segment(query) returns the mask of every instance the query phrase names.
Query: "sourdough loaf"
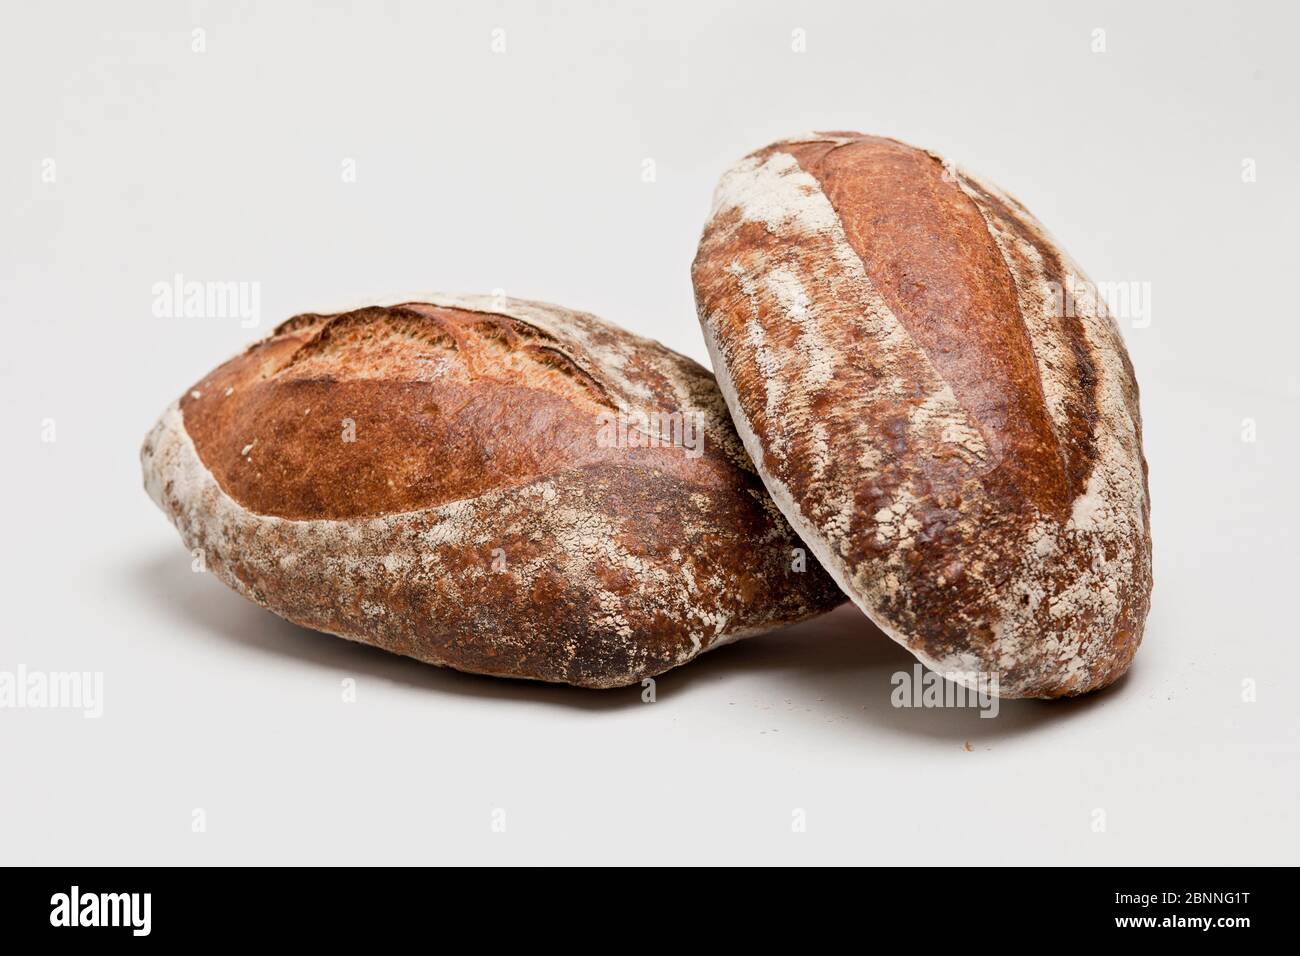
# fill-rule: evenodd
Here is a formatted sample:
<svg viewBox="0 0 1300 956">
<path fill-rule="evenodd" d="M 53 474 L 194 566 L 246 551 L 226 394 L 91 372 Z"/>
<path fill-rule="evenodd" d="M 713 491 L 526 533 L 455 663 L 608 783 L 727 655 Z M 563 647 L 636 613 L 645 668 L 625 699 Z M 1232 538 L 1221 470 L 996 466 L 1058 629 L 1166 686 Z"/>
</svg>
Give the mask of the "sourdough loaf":
<svg viewBox="0 0 1300 956">
<path fill-rule="evenodd" d="M 167 409 L 145 440 L 141 453 L 146 489 L 216 576 L 247 598 L 295 623 L 465 671 L 599 687 L 625 685 L 666 670 L 726 641 L 825 611 L 844 599 L 773 506 L 734 431 L 713 377 L 690 359 L 582 313 L 539 303 L 482 297 L 430 296 L 332 314 L 300 314 L 196 384 Z"/>
<path fill-rule="evenodd" d="M 1111 683 L 1129 667 L 1142 636 L 1152 580 L 1148 493 L 1135 376 L 1117 327 L 1079 268 L 1021 205 L 995 186 L 902 142 L 853 133 L 826 133 L 779 141 L 744 158 L 721 178 L 693 268 L 697 305 L 718 379 L 742 438 L 779 507 L 848 595 L 876 624 L 931 668 L 965 684 L 994 680 L 1000 696 L 1071 696 Z"/>
</svg>

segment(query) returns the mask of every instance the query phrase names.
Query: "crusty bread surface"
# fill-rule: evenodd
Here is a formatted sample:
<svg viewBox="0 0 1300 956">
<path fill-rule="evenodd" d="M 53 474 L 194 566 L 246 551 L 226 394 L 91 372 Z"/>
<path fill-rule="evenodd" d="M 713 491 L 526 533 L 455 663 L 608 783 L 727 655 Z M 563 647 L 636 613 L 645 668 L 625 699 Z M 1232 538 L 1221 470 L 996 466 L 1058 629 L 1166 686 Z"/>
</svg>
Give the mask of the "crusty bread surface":
<svg viewBox="0 0 1300 956">
<path fill-rule="evenodd" d="M 245 597 L 295 623 L 459 670 L 596 687 L 623 686 L 667 670 L 727 641 L 826 611 L 844 599 L 767 496 L 733 428 L 712 374 L 681 355 L 580 312 L 503 297 L 434 295 L 338 312 L 300 314 L 198 382 L 165 412 L 145 439 L 141 454 L 146 489 L 216 576 Z M 702 426 L 697 448 L 669 430 L 683 415 Z"/>
<path fill-rule="evenodd" d="M 1016 199 L 929 152 L 889 139 L 853 133 L 815 133 L 772 144 L 747 156 L 722 176 L 693 267 L 697 306 L 716 372 L 737 427 L 775 501 L 847 594 L 878 625 L 933 669 L 963 683 L 994 681 L 1001 697 L 1063 697 L 1106 686 L 1126 671 L 1141 641 L 1152 586 L 1147 477 L 1134 372 L 1116 324 L 1079 268 Z"/>
</svg>

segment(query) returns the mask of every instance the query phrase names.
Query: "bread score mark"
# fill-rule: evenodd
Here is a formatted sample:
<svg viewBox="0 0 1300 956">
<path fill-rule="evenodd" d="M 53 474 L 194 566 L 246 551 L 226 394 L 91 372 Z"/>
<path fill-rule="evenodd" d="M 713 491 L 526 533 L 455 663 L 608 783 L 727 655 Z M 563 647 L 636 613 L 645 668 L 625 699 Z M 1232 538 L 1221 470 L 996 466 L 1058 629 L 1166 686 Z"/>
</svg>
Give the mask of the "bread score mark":
<svg viewBox="0 0 1300 956">
<path fill-rule="evenodd" d="M 280 325 L 271 336 L 215 370 L 180 406 L 199 453 L 224 489 L 255 512 L 292 518 L 353 517 L 416 510 L 563 471 L 606 462 L 668 472 L 690 481 L 734 486 L 738 469 L 754 474 L 729 422 L 723 401 L 707 371 L 651 341 L 609 331 L 598 319 L 517 302 L 440 296 L 440 301 L 364 307 L 341 313 L 304 313 Z M 686 468 L 683 457 L 700 462 Z"/>
</svg>

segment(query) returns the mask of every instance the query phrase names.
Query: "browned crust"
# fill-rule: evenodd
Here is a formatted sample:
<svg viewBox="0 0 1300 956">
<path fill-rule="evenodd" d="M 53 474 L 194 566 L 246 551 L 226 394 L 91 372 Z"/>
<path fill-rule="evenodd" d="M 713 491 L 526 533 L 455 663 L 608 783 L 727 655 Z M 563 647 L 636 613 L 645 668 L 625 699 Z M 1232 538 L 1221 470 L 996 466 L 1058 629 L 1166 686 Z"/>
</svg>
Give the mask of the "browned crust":
<svg viewBox="0 0 1300 956">
<path fill-rule="evenodd" d="M 934 156 L 893 140 L 864 136 L 847 143 L 791 144 L 787 150 L 815 178 L 838 215 L 849 243 L 890 309 L 922 349 L 988 443 L 993 456 L 1007 465 L 1000 484 L 1012 504 L 1026 500 L 1062 518 L 1082 477 L 1077 470 L 1071 482 L 1048 415 L 1029 337 L 1020 316 L 1015 284 L 976 206 L 954 183 L 944 181 L 944 167 Z M 996 349 L 969 347 L 986 341 L 999 343 Z"/>
<path fill-rule="evenodd" d="M 1128 666 L 1140 640 L 1150 593 L 1149 511 L 1135 382 L 1123 343 L 1103 308 L 1068 318 L 1040 308 L 1046 283 L 1081 274 L 1020 205 L 965 173 L 950 174 L 933 154 L 891 140 L 841 133 L 812 135 L 758 150 L 724 177 L 693 268 L 698 308 L 730 404 L 777 502 L 854 600 L 893 636 L 939 670 L 996 673 L 1004 696 L 1056 696 L 1083 692 L 1110 683 Z"/>
<path fill-rule="evenodd" d="M 578 313 L 539 304 L 471 299 L 462 307 L 419 302 L 297 317 L 196 384 L 180 401 L 178 417 L 162 419 L 142 449 L 147 484 L 191 548 L 202 549 L 210 570 L 247 597 L 292 621 L 460 670 L 603 687 L 632 683 L 682 663 L 719 642 L 830 609 L 843 597 L 814 561 L 801 573 L 790 566 L 798 541 L 772 504 L 739 444 L 711 375 L 680 355 Z M 699 411 L 706 421 L 702 456 L 693 459 L 679 447 L 605 447 L 597 439 L 600 412 L 636 410 Z M 355 423 L 355 441 L 344 441 L 344 420 Z"/>
</svg>

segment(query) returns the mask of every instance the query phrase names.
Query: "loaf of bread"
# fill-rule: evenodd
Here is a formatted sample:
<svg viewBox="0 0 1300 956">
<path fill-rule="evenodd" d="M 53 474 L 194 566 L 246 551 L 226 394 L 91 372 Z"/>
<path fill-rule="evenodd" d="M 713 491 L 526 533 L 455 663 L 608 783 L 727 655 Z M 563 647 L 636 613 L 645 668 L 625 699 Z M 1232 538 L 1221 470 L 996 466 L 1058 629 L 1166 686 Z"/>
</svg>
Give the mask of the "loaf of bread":
<svg viewBox="0 0 1300 956">
<path fill-rule="evenodd" d="M 141 455 L 146 489 L 216 576 L 247 598 L 295 623 L 463 671 L 601 687 L 625 685 L 667 670 L 727 641 L 829 610 L 844 597 L 802 546 L 768 497 L 735 433 L 712 375 L 691 360 L 585 314 L 538 303 L 482 297 L 431 296 L 333 314 L 301 314 L 208 375 L 167 410 L 144 441 Z"/>
<path fill-rule="evenodd" d="M 964 684 L 986 683 L 1003 697 L 1075 695 L 1110 684 L 1130 666 L 1143 632 L 1152 581 L 1148 494 L 1135 376 L 1117 326 L 1079 268 L 1016 200 L 992 185 L 902 142 L 853 133 L 826 133 L 785 140 L 752 153 L 722 176 L 693 268 L 697 304 L 718 379 L 742 437 L 776 503 L 842 588 L 875 623 L 934 670 Z"/>
</svg>

